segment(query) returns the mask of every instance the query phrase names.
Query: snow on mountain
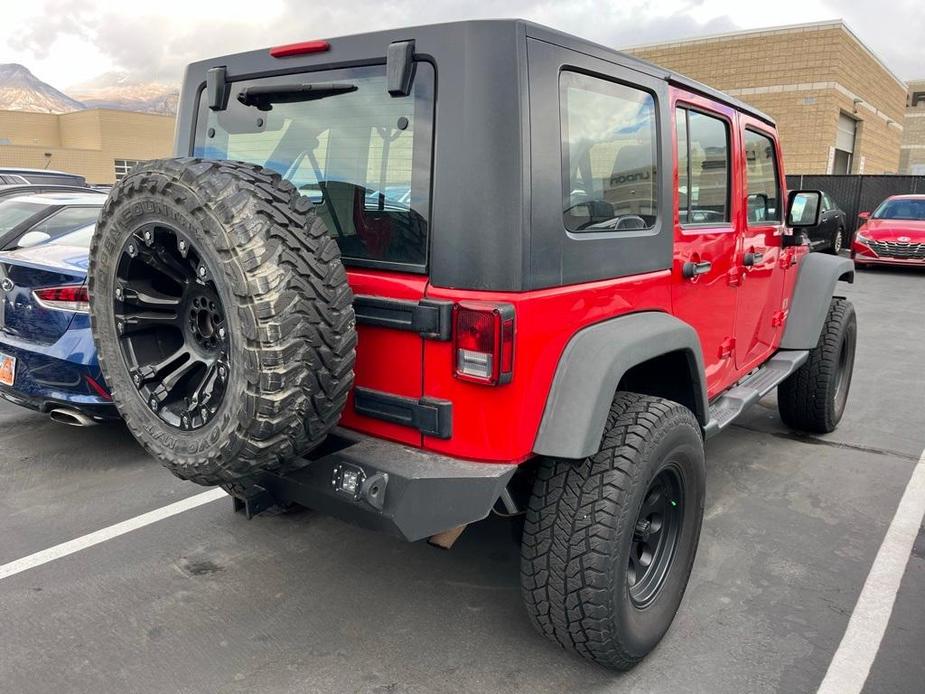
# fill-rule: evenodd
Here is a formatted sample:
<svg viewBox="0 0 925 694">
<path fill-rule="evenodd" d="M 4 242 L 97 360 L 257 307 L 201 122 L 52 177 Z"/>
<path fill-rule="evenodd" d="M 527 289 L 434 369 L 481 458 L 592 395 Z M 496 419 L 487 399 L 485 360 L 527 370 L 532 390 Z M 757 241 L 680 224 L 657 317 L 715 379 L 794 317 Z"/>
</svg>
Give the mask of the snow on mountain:
<svg viewBox="0 0 925 694">
<path fill-rule="evenodd" d="M 26 67 L 16 63 L 0 64 L 0 110 L 11 110 L 53 113 L 64 113 L 85 109 L 84 104 L 70 97 L 34 76 Z"/>
<path fill-rule="evenodd" d="M 126 72 L 107 72 L 91 80 L 71 87 L 67 90 L 73 97 L 80 100 L 89 108 L 112 108 L 125 110 L 175 115 L 179 93 L 177 87 L 157 82 L 143 82 L 132 79 Z"/>
<path fill-rule="evenodd" d="M 144 82 L 133 79 L 125 73 L 117 72 L 105 73 L 94 79 L 68 89 L 69 95 L 38 79 L 25 67 L 18 63 L 0 64 L 0 110 L 10 110 L 52 113 L 63 113 L 93 108 L 104 108 L 172 115 L 176 113 L 179 93 L 177 87 L 156 82 Z"/>
</svg>

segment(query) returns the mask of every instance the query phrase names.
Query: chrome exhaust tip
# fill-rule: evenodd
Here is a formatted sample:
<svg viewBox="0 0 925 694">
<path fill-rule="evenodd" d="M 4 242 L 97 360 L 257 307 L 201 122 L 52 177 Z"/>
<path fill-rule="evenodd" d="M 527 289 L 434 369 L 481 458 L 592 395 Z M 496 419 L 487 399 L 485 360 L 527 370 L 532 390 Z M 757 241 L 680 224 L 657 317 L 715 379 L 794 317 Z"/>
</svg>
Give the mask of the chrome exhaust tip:
<svg viewBox="0 0 925 694">
<path fill-rule="evenodd" d="M 70 426 L 81 427 L 86 427 L 98 424 L 95 420 L 77 410 L 69 408 L 56 408 L 49 411 L 49 416 L 53 421 Z"/>
</svg>

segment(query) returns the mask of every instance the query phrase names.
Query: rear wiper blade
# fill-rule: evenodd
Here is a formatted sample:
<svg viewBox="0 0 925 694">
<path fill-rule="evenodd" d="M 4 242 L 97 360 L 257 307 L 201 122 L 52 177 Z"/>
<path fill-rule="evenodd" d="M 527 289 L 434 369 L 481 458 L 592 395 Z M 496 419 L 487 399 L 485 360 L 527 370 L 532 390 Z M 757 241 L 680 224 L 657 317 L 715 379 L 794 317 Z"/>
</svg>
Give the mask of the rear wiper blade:
<svg viewBox="0 0 925 694">
<path fill-rule="evenodd" d="M 290 103 L 315 100 L 344 93 L 356 91 L 358 88 L 355 84 L 345 83 L 324 82 L 326 83 L 294 83 L 248 87 L 242 89 L 237 97 L 238 101 L 247 106 L 253 106 L 262 111 L 270 111 L 274 103 Z"/>
</svg>

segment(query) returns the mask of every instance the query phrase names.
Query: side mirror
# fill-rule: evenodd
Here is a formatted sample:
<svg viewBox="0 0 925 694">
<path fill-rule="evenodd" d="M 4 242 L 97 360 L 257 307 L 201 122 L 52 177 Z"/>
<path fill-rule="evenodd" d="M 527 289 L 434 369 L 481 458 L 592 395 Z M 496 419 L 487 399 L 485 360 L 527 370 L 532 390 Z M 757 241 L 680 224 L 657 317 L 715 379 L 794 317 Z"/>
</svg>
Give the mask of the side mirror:
<svg viewBox="0 0 925 694">
<path fill-rule="evenodd" d="M 822 206 L 822 195 L 820 191 L 791 191 L 788 198 L 787 219 L 787 226 L 794 228 L 806 228 L 818 225 Z"/>
<path fill-rule="evenodd" d="M 858 212 L 858 218 L 866 222 L 870 217 L 872 213 L 868 211 Z"/>
<path fill-rule="evenodd" d="M 17 244 L 17 248 L 25 248 L 39 245 L 48 241 L 52 237 L 48 234 L 41 231 L 34 230 L 28 232 L 21 236 Z"/>
</svg>

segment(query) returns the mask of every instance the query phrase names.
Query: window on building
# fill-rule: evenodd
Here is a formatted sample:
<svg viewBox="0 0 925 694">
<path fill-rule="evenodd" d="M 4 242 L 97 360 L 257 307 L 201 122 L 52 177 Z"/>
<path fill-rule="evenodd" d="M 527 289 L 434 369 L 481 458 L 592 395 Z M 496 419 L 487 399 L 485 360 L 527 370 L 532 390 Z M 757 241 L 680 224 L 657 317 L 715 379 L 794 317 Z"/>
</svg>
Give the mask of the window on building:
<svg viewBox="0 0 925 694">
<path fill-rule="evenodd" d="M 118 159 L 114 161 L 115 180 L 119 180 L 131 171 L 139 162 L 139 160 L 122 160 Z"/>
<path fill-rule="evenodd" d="M 653 228 L 657 217 L 656 174 L 657 132 L 654 97 L 638 89 L 577 73 L 564 71 L 560 79 L 561 130 L 563 165 L 563 217 L 566 228 L 572 231 L 631 231 Z"/>
<path fill-rule="evenodd" d="M 746 171 L 747 183 L 747 218 L 749 223 L 781 221 L 780 198 L 780 188 L 778 176 L 777 159 L 774 142 L 770 137 L 751 130 L 745 130 Z"/>
<path fill-rule="evenodd" d="M 679 108 L 676 113 L 676 125 L 678 138 L 678 186 L 679 216 L 681 224 L 715 224 L 729 221 L 729 159 L 730 139 L 728 126 L 722 119 L 685 108 Z"/>
</svg>

